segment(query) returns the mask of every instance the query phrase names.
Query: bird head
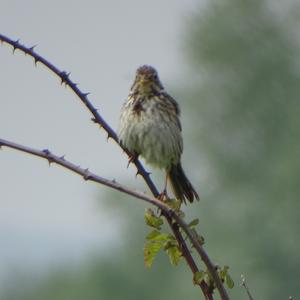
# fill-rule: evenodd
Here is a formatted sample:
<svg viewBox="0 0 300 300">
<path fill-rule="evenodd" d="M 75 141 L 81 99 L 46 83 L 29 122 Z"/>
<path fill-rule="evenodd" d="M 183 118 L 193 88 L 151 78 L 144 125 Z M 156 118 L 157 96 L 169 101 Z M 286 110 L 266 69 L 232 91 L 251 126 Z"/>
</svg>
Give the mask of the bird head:
<svg viewBox="0 0 300 300">
<path fill-rule="evenodd" d="M 134 83 L 131 89 L 133 91 L 139 92 L 141 94 L 146 94 L 156 93 L 162 90 L 164 88 L 163 87 L 160 81 L 156 70 L 151 66 L 147 65 L 143 65 L 137 69 Z"/>
</svg>

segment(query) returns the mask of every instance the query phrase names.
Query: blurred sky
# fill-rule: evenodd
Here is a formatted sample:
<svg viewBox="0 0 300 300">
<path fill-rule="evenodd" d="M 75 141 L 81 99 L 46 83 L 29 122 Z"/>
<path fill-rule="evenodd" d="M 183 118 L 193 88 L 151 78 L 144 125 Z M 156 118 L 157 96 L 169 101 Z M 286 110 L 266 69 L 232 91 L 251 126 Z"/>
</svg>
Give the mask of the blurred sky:
<svg viewBox="0 0 300 300">
<path fill-rule="evenodd" d="M 116 128 L 120 108 L 128 93 L 136 67 L 146 63 L 156 66 L 166 87 L 176 80 L 183 80 L 180 44 L 184 34 L 184 23 L 199 1 L 194 0 L 152 1 L 131 0 L 127 1 L 27 1 L 1 0 L 0 23 L 1 33 L 13 39 L 19 38 L 27 46 L 38 44 L 36 51 L 63 70 L 72 71 L 71 79 L 80 83 L 81 90 L 91 92 L 90 99 L 113 128 Z M 0 241 L 0 285 L 12 271 L 24 268 L 37 269 L 41 266 L 55 266 L 62 261 L 71 263 L 88 256 L 93 252 L 107 251 L 106 242 L 116 245 L 120 236 L 119 230 L 125 217 L 101 212 L 101 206 L 96 200 L 99 191 L 94 184 L 84 182 L 81 178 L 56 166 L 49 168 L 45 161 L 6 148 L 0 152 Z M 90 115 L 70 91 L 60 86 L 58 79 L 42 66 L 34 67 L 33 60 L 19 52 L 12 56 L 12 48 L 4 44 L 0 49 L 0 79 L 1 85 L 0 108 L 0 137 L 40 149 L 48 148 L 58 155 L 66 154 L 67 158 L 106 177 L 129 182 L 134 188 L 139 182 L 133 177 L 134 169 L 126 170 L 126 158 L 113 142 L 106 143 L 106 135 L 89 121 Z"/>
</svg>

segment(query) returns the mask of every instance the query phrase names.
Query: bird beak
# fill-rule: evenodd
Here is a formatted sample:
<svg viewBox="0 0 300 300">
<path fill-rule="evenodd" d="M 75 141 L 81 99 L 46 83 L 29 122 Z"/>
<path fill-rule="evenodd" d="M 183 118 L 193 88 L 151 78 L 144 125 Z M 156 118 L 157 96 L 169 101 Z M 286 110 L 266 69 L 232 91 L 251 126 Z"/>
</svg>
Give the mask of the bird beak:
<svg viewBox="0 0 300 300">
<path fill-rule="evenodd" d="M 150 81 L 145 78 L 141 78 L 140 80 L 140 84 L 144 86 L 148 84 L 149 82 Z"/>
</svg>

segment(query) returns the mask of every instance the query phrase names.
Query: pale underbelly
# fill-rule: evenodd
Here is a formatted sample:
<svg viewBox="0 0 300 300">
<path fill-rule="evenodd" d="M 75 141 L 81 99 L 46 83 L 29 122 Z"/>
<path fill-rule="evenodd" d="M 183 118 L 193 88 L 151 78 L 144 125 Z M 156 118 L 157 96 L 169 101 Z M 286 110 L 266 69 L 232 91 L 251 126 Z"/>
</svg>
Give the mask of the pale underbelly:
<svg viewBox="0 0 300 300">
<path fill-rule="evenodd" d="M 176 164 L 179 162 L 182 151 L 182 142 L 181 133 L 175 123 L 164 121 L 160 118 L 159 119 L 152 116 L 150 118 L 144 113 L 137 122 L 136 116 L 132 115 L 128 118 L 126 124 L 121 124 L 121 127 L 119 131 L 119 137 L 122 143 L 130 152 L 139 154 L 145 159 L 147 163 L 160 168 L 167 168 L 172 164 Z"/>
</svg>

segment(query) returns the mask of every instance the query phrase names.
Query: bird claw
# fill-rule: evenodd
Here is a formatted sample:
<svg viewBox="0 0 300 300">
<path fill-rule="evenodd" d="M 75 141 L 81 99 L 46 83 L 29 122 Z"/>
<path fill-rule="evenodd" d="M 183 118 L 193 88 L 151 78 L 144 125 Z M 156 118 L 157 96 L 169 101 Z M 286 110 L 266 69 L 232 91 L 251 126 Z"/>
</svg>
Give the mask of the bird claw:
<svg viewBox="0 0 300 300">
<path fill-rule="evenodd" d="M 166 189 L 164 189 L 157 197 L 158 200 L 163 201 L 167 199 L 168 199 L 168 197 Z"/>
</svg>

